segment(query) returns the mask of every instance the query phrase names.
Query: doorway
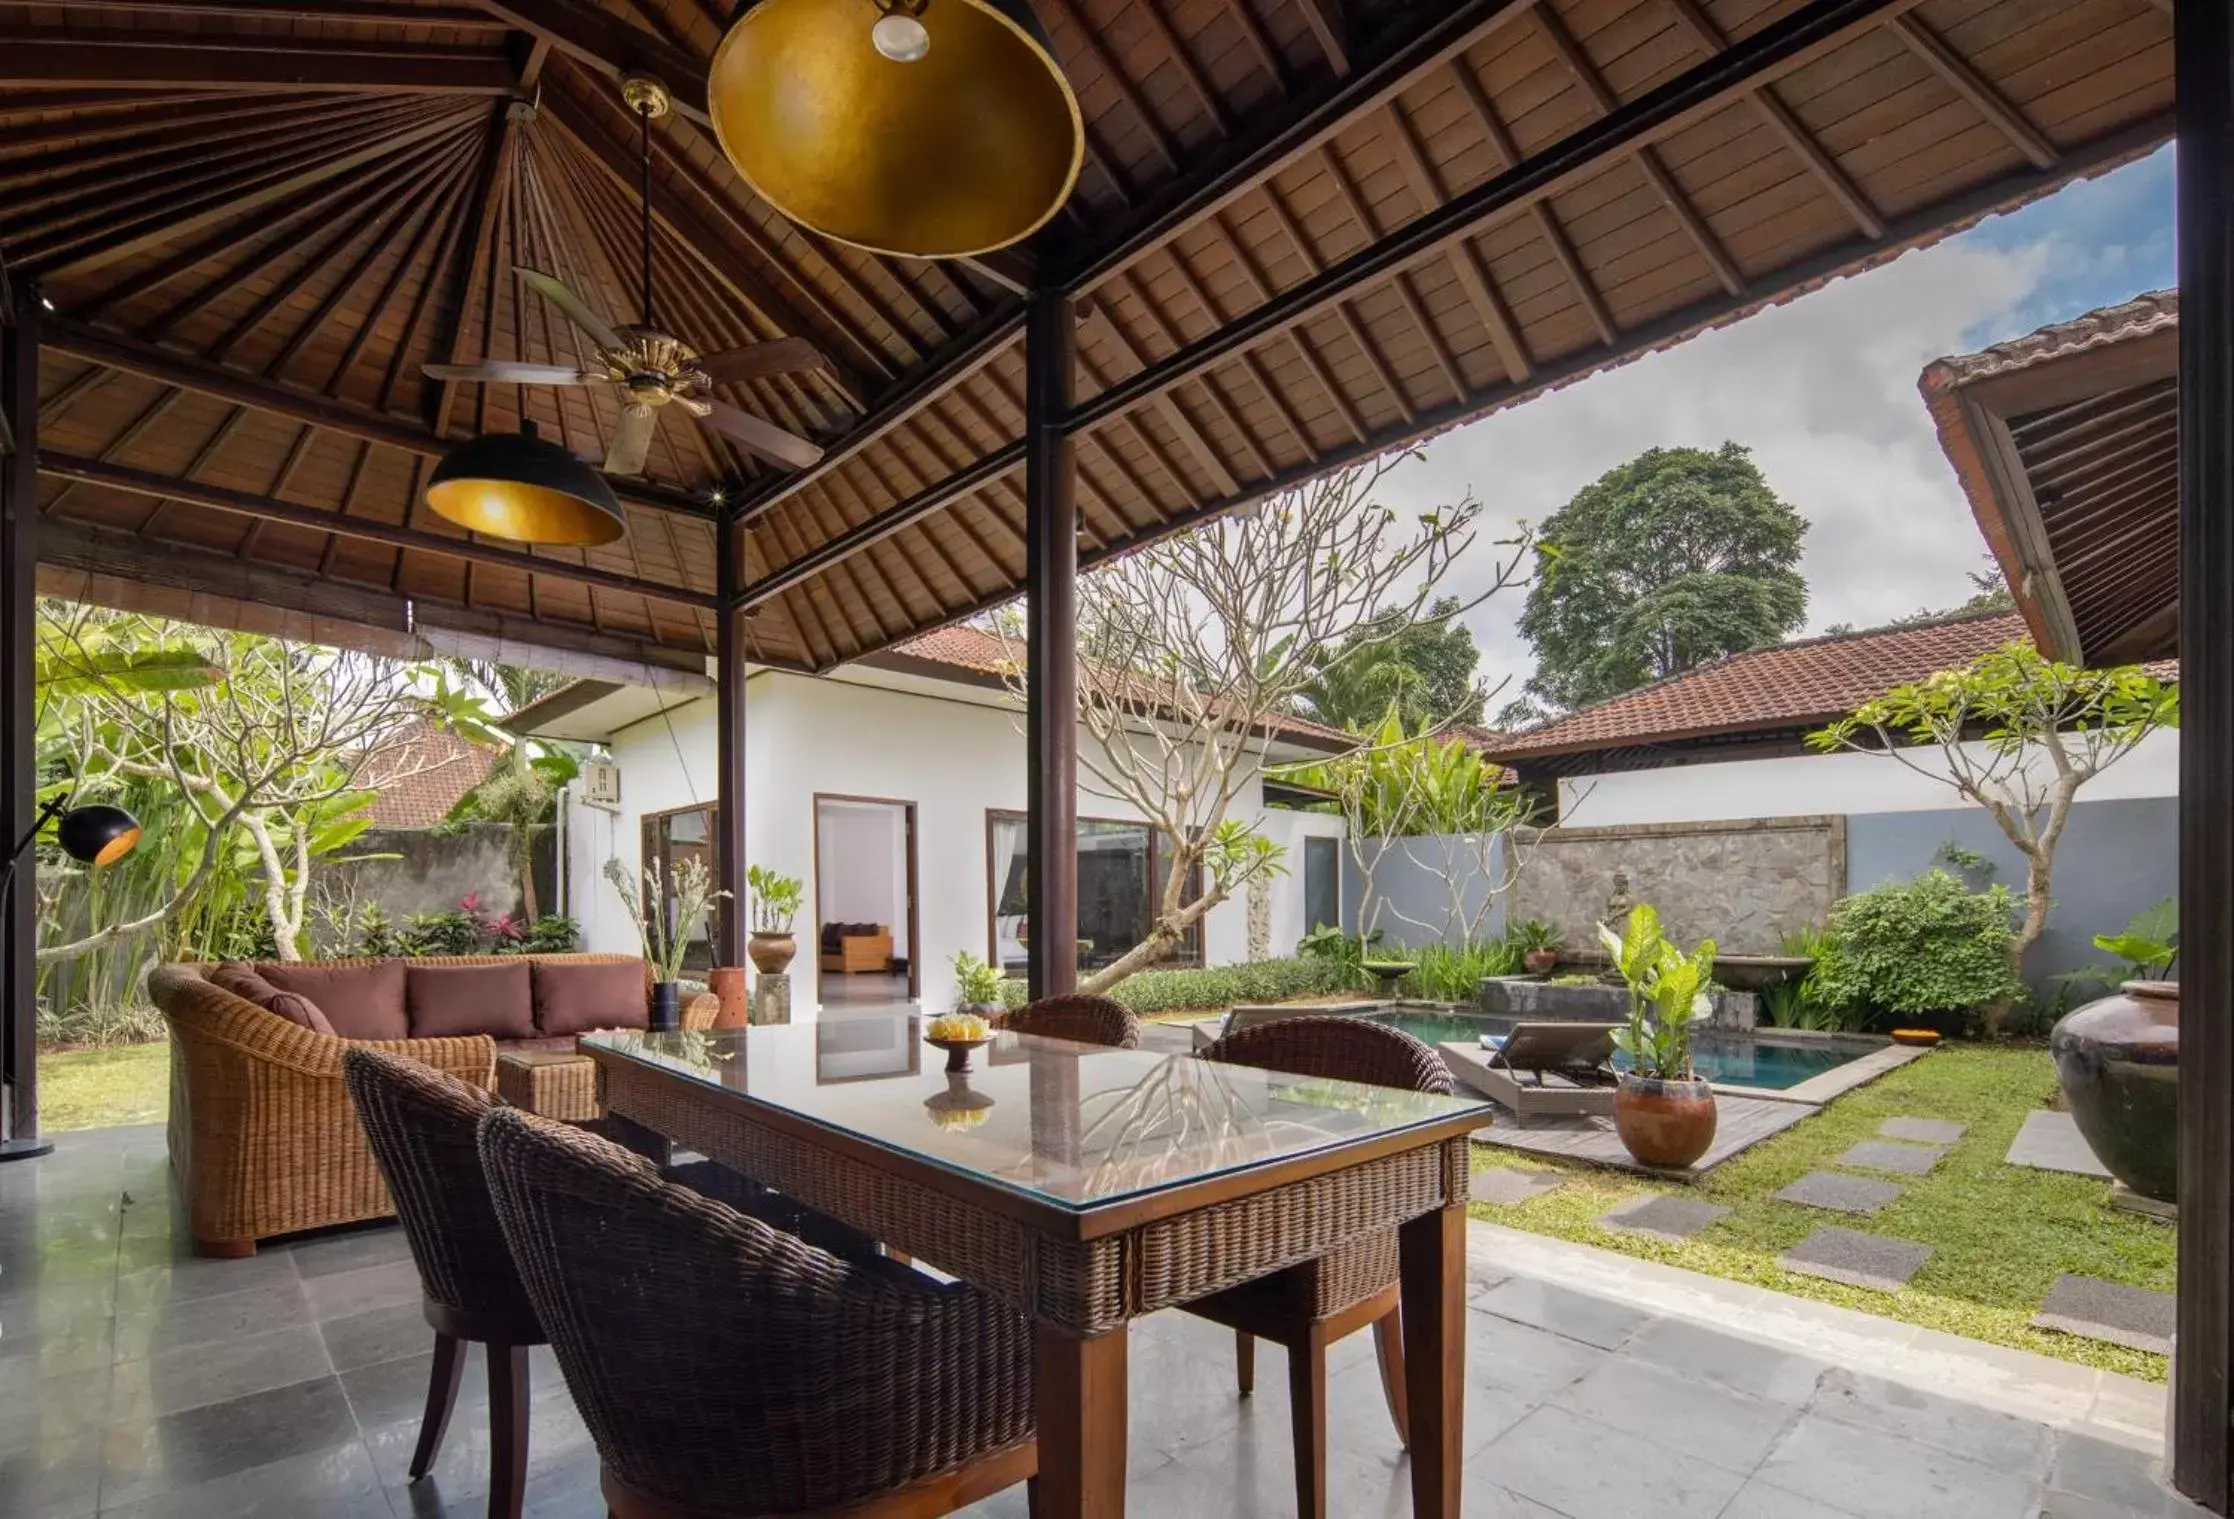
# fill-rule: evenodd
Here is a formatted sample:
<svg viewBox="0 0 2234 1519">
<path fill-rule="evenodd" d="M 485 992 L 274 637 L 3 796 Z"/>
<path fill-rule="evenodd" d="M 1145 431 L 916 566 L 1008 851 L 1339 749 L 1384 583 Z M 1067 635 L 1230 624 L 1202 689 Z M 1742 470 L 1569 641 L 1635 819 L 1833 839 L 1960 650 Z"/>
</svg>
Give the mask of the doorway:
<svg viewBox="0 0 2234 1519">
<path fill-rule="evenodd" d="M 826 1006 L 910 1002 L 920 995 L 921 967 L 917 889 L 916 806 L 908 800 L 817 793 L 814 819 L 816 867 L 814 929 L 821 1001 Z"/>
</svg>

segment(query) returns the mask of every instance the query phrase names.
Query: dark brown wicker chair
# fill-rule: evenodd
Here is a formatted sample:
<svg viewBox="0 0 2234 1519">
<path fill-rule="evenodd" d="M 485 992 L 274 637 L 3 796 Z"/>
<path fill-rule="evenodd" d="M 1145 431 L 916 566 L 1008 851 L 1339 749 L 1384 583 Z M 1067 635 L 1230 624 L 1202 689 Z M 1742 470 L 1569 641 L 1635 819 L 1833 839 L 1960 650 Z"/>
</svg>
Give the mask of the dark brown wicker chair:
<svg viewBox="0 0 2234 1519">
<path fill-rule="evenodd" d="M 1110 998 L 1092 994 L 1074 993 L 1043 998 L 1007 1013 L 998 1021 L 1001 1028 L 1015 1033 L 1125 1049 L 1138 1048 L 1140 1040 L 1140 1023 L 1132 1012 Z"/>
<path fill-rule="evenodd" d="M 1370 1323 L 1374 1330 L 1384 1391 L 1400 1440 L 1409 1443 L 1401 1333 L 1397 1234 L 1392 1229 L 1315 1259 L 1186 1305 L 1186 1311 L 1235 1329 L 1239 1388 L 1244 1397 L 1254 1390 L 1254 1338 L 1273 1340 L 1288 1351 L 1299 1516 L 1320 1519 L 1325 1515 L 1326 1357 L 1328 1346 Z M 1447 1068 L 1436 1051 L 1402 1031 L 1353 1017 L 1303 1016 L 1248 1027 L 1201 1050 L 1201 1058 L 1325 1079 L 1338 1079 L 1447 1095 L 1455 1090 Z"/>
<path fill-rule="evenodd" d="M 470 1343 L 486 1345 L 491 1425 L 489 1512 L 493 1519 L 520 1515 L 528 1450 L 528 1349 L 547 1340 L 512 1263 L 478 1158 L 477 1124 L 494 1103 L 489 1094 L 409 1058 L 353 1046 L 341 1058 L 343 1081 L 400 1219 L 422 1281 L 424 1315 L 436 1336 L 426 1407 L 408 1474 L 416 1482 L 432 1467 L 446 1433 Z"/>
<path fill-rule="evenodd" d="M 884 1262 L 848 1263 L 660 1177 L 645 1160 L 590 1134 L 505 1108 L 483 1118 L 479 1149 L 505 1233 L 601 1460 L 603 1493 L 615 1519 L 674 1519 L 841 1512 L 849 1519 L 947 1514 L 1035 1474 L 1031 1326 L 984 1293 Z"/>
</svg>

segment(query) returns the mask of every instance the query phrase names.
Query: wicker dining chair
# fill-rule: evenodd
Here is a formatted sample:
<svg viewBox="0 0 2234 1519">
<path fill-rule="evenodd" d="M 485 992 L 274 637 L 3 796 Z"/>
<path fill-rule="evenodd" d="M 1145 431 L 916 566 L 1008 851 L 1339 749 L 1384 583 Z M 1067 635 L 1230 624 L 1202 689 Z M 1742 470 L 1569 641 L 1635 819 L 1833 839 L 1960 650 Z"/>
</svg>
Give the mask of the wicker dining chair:
<svg viewBox="0 0 2234 1519">
<path fill-rule="evenodd" d="M 1392 1228 L 1322 1256 L 1186 1305 L 1184 1310 L 1235 1330 L 1239 1389 L 1244 1398 L 1254 1391 L 1254 1339 L 1270 1339 L 1288 1351 L 1298 1512 L 1302 1519 L 1322 1519 L 1325 1514 L 1326 1362 L 1328 1346 L 1370 1323 L 1374 1331 L 1384 1393 L 1400 1440 L 1409 1443 L 1401 1327 L 1397 1232 Z M 1301 1016 L 1258 1025 L 1222 1038 L 1198 1052 L 1201 1058 L 1321 1079 L 1337 1079 L 1446 1095 L 1455 1090 L 1449 1071 L 1436 1051 L 1403 1031 L 1351 1017 Z"/>
<path fill-rule="evenodd" d="M 1000 1018 L 997 1025 L 1007 1032 L 1132 1050 L 1140 1045 L 1140 1022 L 1129 1009 L 1109 998 L 1093 994 L 1075 993 L 1046 997 L 1010 1011 Z"/>
<path fill-rule="evenodd" d="M 970 1286 L 943 1283 L 887 1261 L 845 1261 L 661 1177 L 644 1159 L 594 1135 L 507 1108 L 482 1119 L 479 1148 L 504 1232 L 602 1463 L 601 1488 L 614 1519 L 709 1519 L 713 1516 L 836 1514 L 866 1519 L 945 1515 L 1036 1474 L 1031 1327 L 1022 1316 Z"/>
<path fill-rule="evenodd" d="M 343 1081 L 396 1210 L 421 1278 L 424 1316 L 436 1335 L 427 1399 L 408 1475 L 416 1482 L 432 1468 L 447 1430 L 470 1344 L 486 1346 L 491 1436 L 488 1512 L 492 1519 L 515 1519 L 521 1512 L 529 1439 L 528 1349 L 547 1342 L 534 1308 L 521 1285 L 490 1198 L 476 1144 L 477 1125 L 494 1102 L 488 1093 L 409 1058 L 360 1047 L 346 1050 L 341 1059 Z"/>
</svg>

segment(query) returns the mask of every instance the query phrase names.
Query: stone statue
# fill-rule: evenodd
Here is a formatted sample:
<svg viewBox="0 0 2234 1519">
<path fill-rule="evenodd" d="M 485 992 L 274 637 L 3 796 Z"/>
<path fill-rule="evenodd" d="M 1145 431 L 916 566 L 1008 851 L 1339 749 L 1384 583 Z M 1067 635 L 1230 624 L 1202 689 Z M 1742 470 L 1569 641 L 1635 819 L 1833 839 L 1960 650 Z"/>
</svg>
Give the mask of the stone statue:
<svg viewBox="0 0 2234 1519">
<path fill-rule="evenodd" d="M 1619 932 L 1634 903 L 1630 890 L 1628 875 L 1624 869 L 1615 869 L 1612 890 L 1607 900 L 1604 920 L 1608 926 Z"/>
</svg>

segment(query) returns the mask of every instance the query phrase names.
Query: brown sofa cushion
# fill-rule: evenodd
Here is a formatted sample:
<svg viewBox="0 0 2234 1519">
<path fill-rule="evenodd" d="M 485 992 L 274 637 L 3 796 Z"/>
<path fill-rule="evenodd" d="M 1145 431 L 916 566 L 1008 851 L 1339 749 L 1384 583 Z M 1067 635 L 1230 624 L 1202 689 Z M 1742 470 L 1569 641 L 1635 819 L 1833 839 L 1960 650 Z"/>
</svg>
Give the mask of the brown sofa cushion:
<svg viewBox="0 0 2234 1519">
<path fill-rule="evenodd" d="M 259 964 L 254 969 L 277 989 L 307 998 L 322 1011 L 334 1033 L 343 1038 L 361 1040 L 401 1040 L 411 1033 L 406 1010 L 406 968 L 399 960 L 361 964 Z"/>
<path fill-rule="evenodd" d="M 411 1037 L 421 1038 L 484 1034 L 500 1039 L 526 1038 L 535 1035 L 529 963 L 523 961 L 498 965 L 408 966 L 405 1000 Z"/>
<path fill-rule="evenodd" d="M 545 1036 L 572 1035 L 597 1029 L 644 1028 L 649 1025 L 645 967 L 642 961 L 608 962 L 535 962 L 532 970 L 535 1031 Z"/>
<path fill-rule="evenodd" d="M 332 1036 L 335 1031 L 323 1012 L 314 1002 L 298 994 L 279 990 L 252 966 L 241 962 L 224 962 L 213 967 L 204 975 L 211 983 L 316 1033 Z"/>
</svg>

